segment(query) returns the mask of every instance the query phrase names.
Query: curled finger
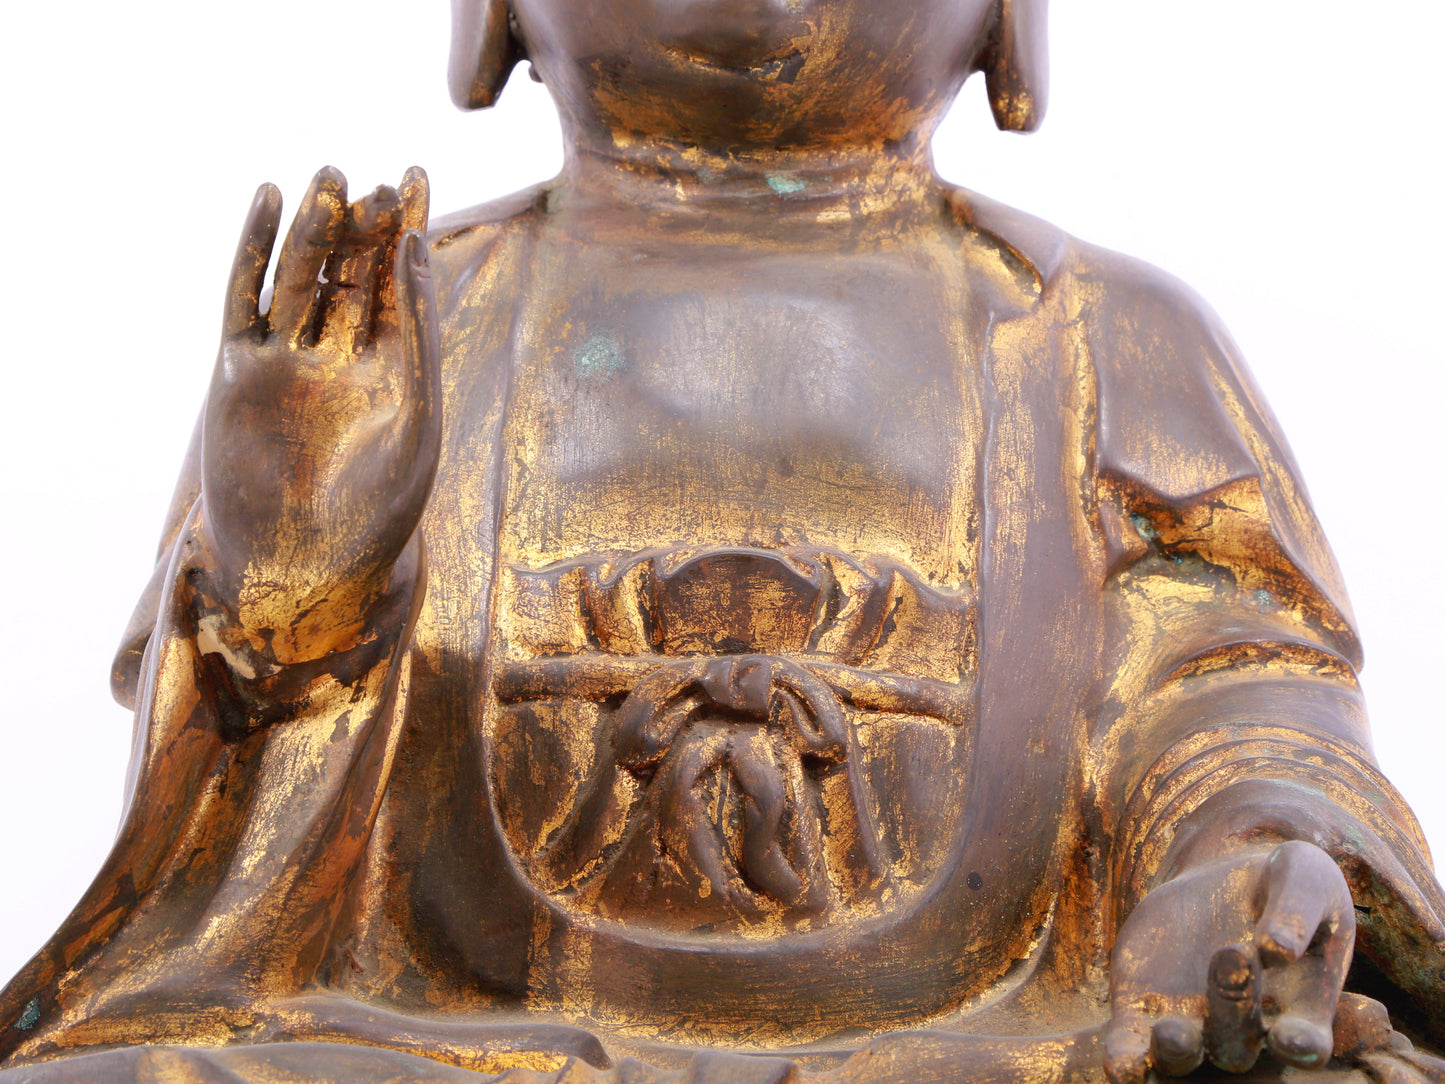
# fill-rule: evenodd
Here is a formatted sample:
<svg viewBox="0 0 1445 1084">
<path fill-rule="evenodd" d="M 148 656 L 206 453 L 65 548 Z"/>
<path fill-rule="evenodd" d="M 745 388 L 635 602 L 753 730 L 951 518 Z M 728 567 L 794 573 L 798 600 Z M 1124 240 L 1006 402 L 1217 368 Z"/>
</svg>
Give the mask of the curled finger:
<svg viewBox="0 0 1445 1084">
<path fill-rule="evenodd" d="M 1266 871 L 1266 900 L 1255 934 L 1255 945 L 1262 963 L 1268 966 L 1297 961 L 1304 955 L 1323 926 L 1336 927 L 1343 921 L 1352 921 L 1353 914 L 1348 888 L 1337 866 L 1322 850 L 1308 843 L 1292 842 L 1281 845 L 1270 856 Z"/>
<path fill-rule="evenodd" d="M 399 224 L 402 218 L 400 198 L 396 190 L 383 184 L 348 209 L 345 227 L 327 262 L 321 291 L 323 336 L 332 341 L 343 354 L 360 353 L 390 319 L 395 300 L 393 265 Z"/>
<path fill-rule="evenodd" d="M 1353 952 L 1355 920 L 1349 889 L 1340 870 L 1326 853 L 1309 843 L 1289 842 L 1275 849 L 1266 868 L 1266 899 L 1253 941 L 1265 971 L 1265 986 L 1277 1013 L 1269 1026 L 1268 1045 L 1272 1054 L 1286 1064 L 1305 1069 L 1321 1067 L 1329 1061 L 1335 1040 L 1333 1025 L 1340 994 Z"/>
</svg>

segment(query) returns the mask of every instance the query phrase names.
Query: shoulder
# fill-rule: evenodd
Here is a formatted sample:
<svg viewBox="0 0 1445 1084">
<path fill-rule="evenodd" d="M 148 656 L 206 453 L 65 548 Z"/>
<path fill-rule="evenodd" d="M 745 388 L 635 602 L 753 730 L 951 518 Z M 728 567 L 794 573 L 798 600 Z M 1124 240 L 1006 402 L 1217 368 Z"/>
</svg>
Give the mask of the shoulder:
<svg viewBox="0 0 1445 1084">
<path fill-rule="evenodd" d="M 1186 500 L 1257 473 L 1249 433 L 1271 425 L 1234 346 L 1214 311 L 1182 281 L 1147 263 L 1078 240 L 1052 224 L 971 192 L 956 189 L 951 196 L 957 220 L 994 246 L 1018 269 L 1017 278 L 1033 293 L 1037 315 L 1073 344 L 1095 393 L 1098 470 L 1129 478 L 1167 500 Z"/>
<path fill-rule="evenodd" d="M 1093 394 L 1092 467 L 1104 490 L 1132 507 L 1160 509 L 1197 550 L 1222 563 L 1274 572 L 1281 583 L 1306 583 L 1321 624 L 1333 633 L 1348 659 L 1359 660 L 1349 607 L 1335 562 L 1317 522 L 1287 442 L 1234 343 L 1215 311 L 1180 280 L 1148 263 L 1042 229 L 1024 218 L 991 212 L 1003 238 L 1022 252 L 1037 251 L 1045 305 Z"/>
<path fill-rule="evenodd" d="M 1071 287 L 1097 389 L 1100 470 L 1139 482 L 1169 501 L 1183 501 L 1259 473 L 1261 452 L 1292 471 L 1289 454 L 1235 344 L 1217 314 L 1194 290 L 1173 276 L 1145 262 L 1076 241 L 1072 247 Z"/>
<path fill-rule="evenodd" d="M 1146 262 L 1090 244 L 1037 217 L 969 191 L 956 188 L 949 195 L 955 216 L 961 223 L 1011 252 L 1037 279 L 1042 292 L 1067 293 L 1071 311 L 1097 319 L 1111 315 L 1125 319 L 1146 333 L 1176 331 L 1222 333 L 1216 315 L 1193 290 L 1175 277 Z"/>
<path fill-rule="evenodd" d="M 972 220 L 1031 268 L 1040 290 L 1036 313 L 1079 377 L 1092 391 L 1091 465 L 1101 497 L 1122 512 L 1146 510 L 1171 543 L 1236 570 L 1242 582 L 1265 583 L 1285 597 L 1313 600 L 1306 604 L 1346 658 L 1358 666 L 1359 651 L 1345 592 L 1333 557 L 1316 520 L 1287 443 L 1220 318 L 1193 290 L 1171 275 L 1144 262 L 1082 242 L 1031 217 L 980 200 Z M 1054 381 L 1062 367 L 1045 366 Z"/>
<path fill-rule="evenodd" d="M 445 309 L 449 299 L 454 303 L 458 293 L 468 291 L 480 278 L 492 278 L 486 272 L 507 260 L 516 250 L 518 240 L 529 237 L 544 208 L 548 190 L 547 185 L 538 185 L 485 203 L 433 219 L 427 232 L 430 258 L 439 296 Z"/>
<path fill-rule="evenodd" d="M 1029 280 L 1028 286 L 1037 297 L 1055 287 L 1069 264 L 1071 251 L 1076 242 L 1067 233 L 1044 220 L 962 188 L 952 188 L 949 193 L 949 203 L 956 221 L 999 250 L 1004 259 Z"/>
<path fill-rule="evenodd" d="M 491 236 L 522 219 L 526 218 L 544 206 L 549 188 L 547 184 L 539 184 L 475 206 L 449 213 L 431 221 L 428 233 L 429 243 L 434 247 L 451 247 L 472 238 L 483 238 Z"/>
<path fill-rule="evenodd" d="M 1223 350 L 1226 338 L 1215 314 L 1194 291 L 1175 277 L 1143 261 L 1088 243 L 1041 219 L 972 192 L 954 188 L 949 197 L 955 216 L 961 224 L 1008 252 L 1036 280 L 1041 294 L 1065 294 L 1070 314 L 1106 329 L 1127 349 L 1141 349 L 1178 336 L 1193 340 L 1213 340 L 1216 348 Z"/>
</svg>

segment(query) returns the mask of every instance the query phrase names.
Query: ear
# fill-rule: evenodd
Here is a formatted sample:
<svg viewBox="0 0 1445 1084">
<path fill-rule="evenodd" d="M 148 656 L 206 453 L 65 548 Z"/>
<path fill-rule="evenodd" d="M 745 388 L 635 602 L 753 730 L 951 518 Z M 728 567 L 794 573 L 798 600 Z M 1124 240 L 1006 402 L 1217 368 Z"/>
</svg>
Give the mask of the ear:
<svg viewBox="0 0 1445 1084">
<path fill-rule="evenodd" d="M 996 123 L 1001 130 L 1023 132 L 1036 130 L 1042 122 L 1047 107 L 1048 85 L 1047 0 L 997 0 L 994 28 L 981 65 L 985 72 L 988 96 Z"/>
<path fill-rule="evenodd" d="M 494 104 L 516 63 L 525 58 L 525 51 L 512 28 L 512 19 L 508 0 L 452 0 L 452 37 L 448 78 L 451 97 L 459 108 L 469 110 L 489 107 Z"/>
</svg>

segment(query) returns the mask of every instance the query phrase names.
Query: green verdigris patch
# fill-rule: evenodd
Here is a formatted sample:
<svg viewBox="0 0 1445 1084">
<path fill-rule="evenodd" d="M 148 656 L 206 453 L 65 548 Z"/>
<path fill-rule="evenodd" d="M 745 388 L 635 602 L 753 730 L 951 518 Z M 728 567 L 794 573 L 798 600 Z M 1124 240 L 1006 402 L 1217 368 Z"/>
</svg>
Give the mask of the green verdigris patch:
<svg viewBox="0 0 1445 1084">
<path fill-rule="evenodd" d="M 617 375 L 626 365 L 626 356 L 621 346 L 613 335 L 605 333 L 591 336 L 578 346 L 573 356 L 574 370 L 579 377 L 590 379 L 604 379 Z"/>
<path fill-rule="evenodd" d="M 29 1001 L 15 1025 L 20 1030 L 32 1030 L 39 1020 L 40 1012 L 40 1000 L 38 996 Z"/>
</svg>

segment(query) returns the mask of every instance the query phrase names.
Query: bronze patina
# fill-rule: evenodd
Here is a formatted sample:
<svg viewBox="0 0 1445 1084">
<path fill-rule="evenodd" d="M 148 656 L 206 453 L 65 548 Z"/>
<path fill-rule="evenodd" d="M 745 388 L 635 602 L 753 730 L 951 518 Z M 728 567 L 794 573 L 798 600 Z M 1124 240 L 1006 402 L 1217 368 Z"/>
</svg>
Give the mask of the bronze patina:
<svg viewBox="0 0 1445 1084">
<path fill-rule="evenodd" d="M 235 255 L 219 359 L 155 572 L 115 664 L 115 693 L 137 710 L 138 752 L 119 841 L 83 902 L 0 997 L 0 1081 L 715 1082 L 1113 1081 L 1254 1071 L 1256 1080 L 1445 1081 L 1445 902 L 1413 815 L 1373 764 L 1358 683 L 1359 647 L 1337 570 L 1272 419 L 1228 337 L 1193 295 L 1168 277 L 937 179 L 928 153 L 931 132 L 968 74 L 983 72 L 999 127 L 1032 130 L 1045 104 L 1044 0 L 455 0 L 451 89 L 461 107 L 488 106 L 524 57 L 557 99 L 568 160 L 555 182 L 433 222 L 422 171 L 352 202 L 336 170 L 318 173 L 281 245 L 280 193 L 260 188 Z"/>
</svg>

